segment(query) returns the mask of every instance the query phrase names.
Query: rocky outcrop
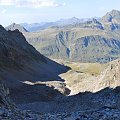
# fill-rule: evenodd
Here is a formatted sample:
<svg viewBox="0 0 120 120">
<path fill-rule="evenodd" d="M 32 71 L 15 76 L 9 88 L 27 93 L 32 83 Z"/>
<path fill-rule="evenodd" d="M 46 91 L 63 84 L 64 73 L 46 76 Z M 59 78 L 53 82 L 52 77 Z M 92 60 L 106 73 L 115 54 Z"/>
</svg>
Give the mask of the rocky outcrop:
<svg viewBox="0 0 120 120">
<path fill-rule="evenodd" d="M 0 79 L 0 119 L 2 120 L 6 119 L 11 120 L 12 119 L 13 120 L 20 119 L 21 120 L 25 118 L 25 114 L 21 111 L 17 109 L 17 108 L 12 102 L 9 97 L 9 90 L 4 86 L 2 81 Z"/>
<path fill-rule="evenodd" d="M 107 68 L 102 72 L 100 76 L 98 76 L 97 81 L 94 85 L 95 85 L 94 90 L 96 91 L 97 90 L 98 91 L 107 87 L 113 88 L 117 88 L 115 87 L 120 86 L 120 61 L 118 58 L 117 60 L 110 62 Z"/>
</svg>

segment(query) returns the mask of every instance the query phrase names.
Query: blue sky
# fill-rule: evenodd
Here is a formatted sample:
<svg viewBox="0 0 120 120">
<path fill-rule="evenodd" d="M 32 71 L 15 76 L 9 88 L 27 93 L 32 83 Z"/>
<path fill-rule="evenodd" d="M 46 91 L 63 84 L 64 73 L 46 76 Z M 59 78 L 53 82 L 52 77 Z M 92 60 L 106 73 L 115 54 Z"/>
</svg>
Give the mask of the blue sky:
<svg viewBox="0 0 120 120">
<path fill-rule="evenodd" d="M 113 9 L 120 10 L 120 0 L 0 0 L 0 16 L 1 16 L 0 20 L 0 24 L 3 24 L 1 25 L 6 26 L 14 22 L 17 23 L 21 23 L 25 22 L 30 23 L 39 22 L 54 21 L 58 20 L 62 18 L 69 18 L 73 17 L 84 18 L 99 17 L 103 16 L 106 12 L 110 11 Z"/>
</svg>

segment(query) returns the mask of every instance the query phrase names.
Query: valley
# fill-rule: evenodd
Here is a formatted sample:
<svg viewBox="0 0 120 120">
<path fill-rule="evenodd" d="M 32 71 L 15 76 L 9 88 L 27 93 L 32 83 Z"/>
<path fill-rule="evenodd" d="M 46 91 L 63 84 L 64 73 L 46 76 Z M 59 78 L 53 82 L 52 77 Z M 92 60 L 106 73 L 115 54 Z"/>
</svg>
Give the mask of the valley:
<svg viewBox="0 0 120 120">
<path fill-rule="evenodd" d="M 120 95 L 120 39 L 120 11 L 116 10 L 112 10 L 100 18 L 95 18 L 79 19 L 74 17 L 70 19 L 61 20 L 54 22 L 30 24 L 18 24 L 14 23 L 5 28 L 0 24 L 0 120 L 71 120 L 119 120 L 120 116 L 120 101 L 119 103 Z"/>
</svg>

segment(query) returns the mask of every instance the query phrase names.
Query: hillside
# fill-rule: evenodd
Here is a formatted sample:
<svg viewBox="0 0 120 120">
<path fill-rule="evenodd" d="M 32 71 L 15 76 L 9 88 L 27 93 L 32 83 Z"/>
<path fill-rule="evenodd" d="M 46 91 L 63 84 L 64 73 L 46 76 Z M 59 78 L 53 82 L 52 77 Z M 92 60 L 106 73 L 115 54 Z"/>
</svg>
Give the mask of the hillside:
<svg viewBox="0 0 120 120">
<path fill-rule="evenodd" d="M 1 25 L 0 28 L 0 76 L 3 81 L 8 88 L 10 89 L 10 95 L 13 100 L 14 98 L 14 102 L 18 102 L 21 101 L 21 103 L 24 102 L 30 102 L 30 99 L 28 99 L 29 93 L 33 92 L 32 93 L 31 100 L 34 101 L 44 99 L 53 99 L 58 95 L 60 94 L 55 91 L 53 91 L 53 88 L 46 87 L 45 85 L 40 85 L 32 87 L 32 86 L 25 83 L 25 81 L 35 82 L 42 81 L 40 82 L 53 81 L 59 81 L 59 82 L 63 81 L 58 75 L 68 70 L 68 68 L 53 61 L 47 58 L 42 55 L 32 46 L 28 43 L 23 35 L 18 30 L 12 31 L 6 31 Z M 45 97 L 50 94 L 51 95 L 52 93 L 52 97 Z M 39 91 L 43 91 L 42 93 L 39 93 Z M 38 96 L 43 96 L 41 97 Z"/>
</svg>

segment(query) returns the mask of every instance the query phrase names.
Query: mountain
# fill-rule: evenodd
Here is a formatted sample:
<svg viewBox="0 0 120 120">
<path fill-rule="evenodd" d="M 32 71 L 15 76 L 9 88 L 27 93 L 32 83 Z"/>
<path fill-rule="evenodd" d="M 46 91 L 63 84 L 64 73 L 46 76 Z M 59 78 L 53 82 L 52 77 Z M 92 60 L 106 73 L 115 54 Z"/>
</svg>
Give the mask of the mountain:
<svg viewBox="0 0 120 120">
<path fill-rule="evenodd" d="M 11 30 L 12 31 L 17 29 L 18 30 L 23 33 L 24 32 L 28 32 L 24 27 L 18 24 L 14 23 L 13 23 L 7 27 L 6 26 L 6 30 Z"/>
<path fill-rule="evenodd" d="M 44 29 L 53 25 L 53 22 L 43 22 L 41 23 L 34 23 L 30 24 L 26 23 L 22 23 L 19 25 L 21 25 L 29 31 L 32 32 L 38 31 Z"/>
<path fill-rule="evenodd" d="M 67 19 L 61 19 L 55 22 L 56 26 L 63 26 L 73 24 L 79 23 L 85 21 L 85 19 L 81 19 L 74 17 Z"/>
<path fill-rule="evenodd" d="M 113 11 L 108 12 L 106 15 L 101 18 L 101 22 L 104 24 L 105 29 L 112 31 L 111 30 L 115 31 L 113 30 L 118 30 L 119 29 L 120 31 L 120 11 L 116 10 L 111 10 Z"/>
<path fill-rule="evenodd" d="M 67 25 L 59 24 L 59 28 L 58 26 L 53 26 L 37 32 L 32 33 L 24 33 L 25 36 L 28 42 L 33 45 L 36 49 L 46 56 L 50 58 L 57 59 L 65 59 L 73 61 L 82 62 L 98 62 L 102 63 L 111 61 L 120 57 L 120 38 L 119 31 L 120 33 L 119 14 L 120 12 L 116 10 L 112 10 L 112 11 L 108 13 L 100 19 L 93 19 L 82 22 L 78 22 L 76 21 L 81 21 L 76 18 L 71 18 L 73 19 L 66 20 L 66 22 L 70 20 L 70 23 Z M 108 21 L 108 16 L 112 16 L 112 18 L 111 22 Z M 72 24 L 70 24 L 71 22 L 72 20 Z M 63 21 L 65 20 L 60 20 Z"/>
<path fill-rule="evenodd" d="M 104 16 L 103 16 L 101 20 L 103 21 L 101 22 L 111 22 L 120 23 L 120 11 L 116 10 L 113 10 L 109 12 Z"/>
<path fill-rule="evenodd" d="M 100 19 L 94 19 L 96 18 L 81 21 L 83 20 L 74 17 L 70 19 L 62 19 L 56 22 L 50 23 L 51 24 L 49 27 L 47 26 L 40 31 L 34 32 L 29 32 L 31 33 L 25 32 L 23 33 L 27 41 L 31 44 L 40 52 L 44 55 L 50 58 L 57 59 L 66 59 L 71 61 L 84 62 L 97 62 L 104 63 L 116 59 L 120 57 L 120 36 L 119 34 L 120 30 L 120 26 L 119 22 L 120 12 L 116 10 L 112 10 Z M 41 25 L 45 25 L 47 23 L 41 23 Z M 112 16 L 111 18 L 113 19 L 109 20 L 107 20 Z M 37 22 L 35 25 L 38 26 Z"/>
</svg>

